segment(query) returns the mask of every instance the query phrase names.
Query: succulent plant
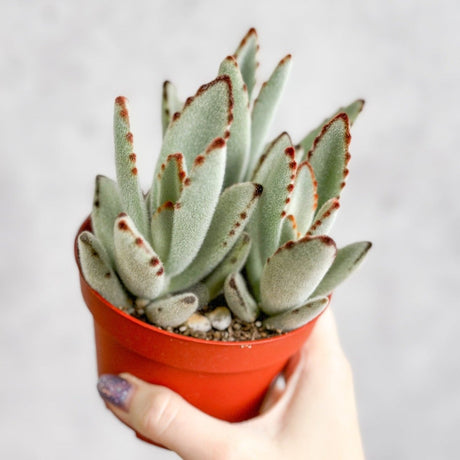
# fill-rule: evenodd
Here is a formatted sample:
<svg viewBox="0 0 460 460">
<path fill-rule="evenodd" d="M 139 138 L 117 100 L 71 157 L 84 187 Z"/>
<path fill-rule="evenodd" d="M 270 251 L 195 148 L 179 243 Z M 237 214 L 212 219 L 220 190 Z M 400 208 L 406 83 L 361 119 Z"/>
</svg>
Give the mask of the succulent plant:
<svg viewBox="0 0 460 460">
<path fill-rule="evenodd" d="M 185 324 L 198 330 L 225 329 L 231 321 L 231 313 L 245 323 L 262 320 L 266 329 L 285 331 L 297 328 L 317 316 L 327 306 L 329 293 L 358 266 L 371 246 L 369 242 L 359 242 L 338 249 L 333 239 L 328 235 L 339 208 L 340 194 L 348 174 L 350 128 L 365 103 L 359 100 L 340 110 L 294 145 L 286 132 L 267 143 L 268 133 L 291 67 L 290 54 L 281 60 L 254 100 L 258 44 L 256 31 L 251 29 L 232 56 L 226 57 L 220 65 L 217 78 L 205 85 L 183 103 L 178 97 L 176 89 L 170 82 L 164 82 L 162 104 L 163 141 L 149 192 L 144 195 L 139 183 L 127 102 L 123 96 L 115 99 L 114 132 L 117 181 L 97 175 L 91 220 L 93 232 L 83 231 L 78 238 L 80 264 L 86 281 L 107 300 L 124 311 L 145 313 L 149 321 L 161 327 L 178 327 Z M 226 308 L 218 307 L 204 316 L 199 311 L 223 292 Z"/>
</svg>

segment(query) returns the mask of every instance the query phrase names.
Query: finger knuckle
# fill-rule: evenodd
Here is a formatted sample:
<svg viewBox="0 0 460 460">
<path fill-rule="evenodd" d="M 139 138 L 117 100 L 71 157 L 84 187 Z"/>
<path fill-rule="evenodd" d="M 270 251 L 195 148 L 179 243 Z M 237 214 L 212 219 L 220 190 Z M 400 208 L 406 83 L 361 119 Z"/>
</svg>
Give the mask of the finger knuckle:
<svg viewBox="0 0 460 460">
<path fill-rule="evenodd" d="M 173 423 L 177 415 L 178 409 L 175 403 L 176 397 L 172 392 L 165 391 L 150 398 L 142 417 L 140 423 L 142 430 L 146 433 L 158 436 L 163 434 Z"/>
</svg>

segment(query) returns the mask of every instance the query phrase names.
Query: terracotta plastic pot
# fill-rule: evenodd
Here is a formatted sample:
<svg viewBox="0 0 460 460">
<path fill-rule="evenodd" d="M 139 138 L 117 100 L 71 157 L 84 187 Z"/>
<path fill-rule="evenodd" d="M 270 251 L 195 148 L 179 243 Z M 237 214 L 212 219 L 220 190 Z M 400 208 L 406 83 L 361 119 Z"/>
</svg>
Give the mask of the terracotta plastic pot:
<svg viewBox="0 0 460 460">
<path fill-rule="evenodd" d="M 242 421 L 257 415 L 260 405 L 271 382 L 307 339 L 315 325 L 315 320 L 296 330 L 276 337 L 246 342 L 216 342 L 187 337 L 165 331 L 137 319 L 123 312 L 108 302 L 89 286 L 83 277 L 79 265 L 81 289 L 84 299 L 93 317 L 97 355 L 98 374 L 128 372 L 148 382 L 166 386 L 178 393 L 192 404 L 207 413 L 218 418 L 233 422 Z M 79 232 L 92 229 L 88 218 L 80 228 Z M 77 247 L 75 239 L 75 255 L 78 263 Z"/>
</svg>

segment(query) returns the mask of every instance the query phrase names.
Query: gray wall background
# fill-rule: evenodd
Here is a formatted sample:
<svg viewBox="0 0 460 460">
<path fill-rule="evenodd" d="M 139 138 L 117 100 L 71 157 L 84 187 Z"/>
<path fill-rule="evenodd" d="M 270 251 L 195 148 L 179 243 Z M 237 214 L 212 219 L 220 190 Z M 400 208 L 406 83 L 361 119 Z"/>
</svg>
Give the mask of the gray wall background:
<svg viewBox="0 0 460 460">
<path fill-rule="evenodd" d="M 460 93 L 459 4 L 454 1 L 396 0 L 296 1 L 89 1 L 1 1 L 0 6 L 0 111 L 1 199 L 0 280 L 3 305 L 0 323 L 0 458 L 17 459 L 177 458 L 174 454 L 142 444 L 107 411 L 95 391 L 96 376 L 91 318 L 80 295 L 72 243 L 77 228 L 90 209 L 95 174 L 101 173 L 114 177 L 111 125 L 113 100 L 120 93 L 129 97 L 141 179 L 147 187 L 161 140 L 159 111 L 162 81 L 169 78 L 176 83 L 183 98 L 193 94 L 200 84 L 213 79 L 221 59 L 232 52 L 251 25 L 258 29 L 261 46 L 259 84 L 283 55 L 291 51 L 295 59 L 289 85 L 273 129 L 273 136 L 286 128 L 296 140 L 338 107 L 362 96 L 368 102 L 352 133 L 350 176 L 342 201 L 342 210 L 333 235 L 340 244 L 370 238 L 375 246 L 364 267 L 336 292 L 333 304 L 344 345 L 354 368 L 363 435 L 368 459 L 458 459 L 458 432 L 460 428 L 459 306 L 459 239 L 460 217 L 457 193 L 460 162 L 458 146 Z"/>
</svg>

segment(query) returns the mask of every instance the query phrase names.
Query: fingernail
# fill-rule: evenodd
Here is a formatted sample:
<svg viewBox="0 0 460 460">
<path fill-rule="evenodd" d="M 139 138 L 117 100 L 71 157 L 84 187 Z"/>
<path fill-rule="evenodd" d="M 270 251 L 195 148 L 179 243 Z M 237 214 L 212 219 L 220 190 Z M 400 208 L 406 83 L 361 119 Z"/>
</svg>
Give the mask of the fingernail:
<svg viewBox="0 0 460 460">
<path fill-rule="evenodd" d="M 116 375 L 105 374 L 100 376 L 97 385 L 97 389 L 101 397 L 107 402 L 125 410 L 127 410 L 127 405 L 128 399 L 134 387 L 126 380 Z"/>
</svg>

